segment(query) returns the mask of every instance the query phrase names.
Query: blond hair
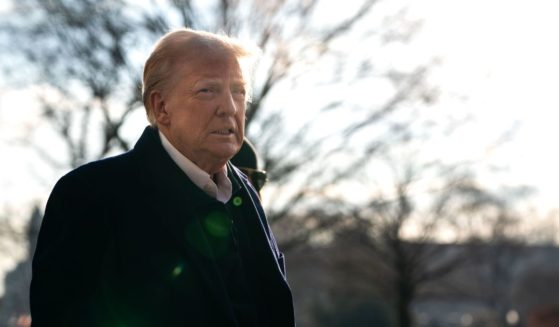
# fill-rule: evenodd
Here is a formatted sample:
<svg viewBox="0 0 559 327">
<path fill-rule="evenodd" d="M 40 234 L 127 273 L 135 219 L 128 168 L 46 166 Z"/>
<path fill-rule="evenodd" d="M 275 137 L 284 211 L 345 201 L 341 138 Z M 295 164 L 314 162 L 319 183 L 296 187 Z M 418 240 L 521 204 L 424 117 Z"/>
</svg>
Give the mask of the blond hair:
<svg viewBox="0 0 559 327">
<path fill-rule="evenodd" d="M 163 91 L 168 89 L 169 85 L 172 81 L 173 75 L 177 64 L 188 64 L 189 61 L 207 53 L 207 50 L 214 51 L 223 51 L 227 54 L 234 56 L 239 62 L 243 71 L 243 76 L 245 80 L 247 89 L 247 100 L 250 101 L 250 79 L 252 69 L 256 59 L 260 52 L 257 47 L 240 41 L 240 40 L 221 34 L 193 30 L 188 28 L 179 28 L 171 31 L 159 39 L 147 60 L 144 66 L 142 92 L 142 99 L 145 107 L 148 120 L 152 126 L 156 126 L 155 116 L 151 107 L 150 98 L 151 93 L 155 91 Z"/>
</svg>

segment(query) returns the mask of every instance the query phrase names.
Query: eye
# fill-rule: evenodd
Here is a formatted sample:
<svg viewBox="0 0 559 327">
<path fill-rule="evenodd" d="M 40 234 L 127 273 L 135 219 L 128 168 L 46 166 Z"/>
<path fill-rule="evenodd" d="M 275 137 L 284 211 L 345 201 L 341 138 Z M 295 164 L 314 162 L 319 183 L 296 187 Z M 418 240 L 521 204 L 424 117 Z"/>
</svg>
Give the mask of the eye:
<svg viewBox="0 0 559 327">
<path fill-rule="evenodd" d="M 215 92 L 215 89 L 213 88 L 208 87 L 204 88 L 200 88 L 197 92 L 198 93 L 211 93 Z"/>
<path fill-rule="evenodd" d="M 244 98 L 246 95 L 246 89 L 243 87 L 235 87 L 232 89 L 232 93 L 237 97 Z"/>
</svg>

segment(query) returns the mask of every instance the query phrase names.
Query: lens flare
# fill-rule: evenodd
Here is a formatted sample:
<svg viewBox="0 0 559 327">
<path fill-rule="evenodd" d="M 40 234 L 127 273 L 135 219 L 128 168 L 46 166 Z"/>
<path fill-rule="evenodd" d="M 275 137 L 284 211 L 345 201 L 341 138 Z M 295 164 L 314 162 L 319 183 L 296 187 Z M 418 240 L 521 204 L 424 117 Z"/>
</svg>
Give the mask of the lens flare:
<svg viewBox="0 0 559 327">
<path fill-rule="evenodd" d="M 233 205 L 238 207 L 239 206 L 243 205 L 242 204 L 242 198 L 238 196 L 234 198 L 233 201 Z"/>
<path fill-rule="evenodd" d="M 204 225 L 206 230 L 211 236 L 219 238 L 224 238 L 229 236 L 231 225 L 231 221 L 228 216 L 224 212 L 218 211 L 213 211 L 207 215 L 207 216 L 204 220 Z"/>
<path fill-rule="evenodd" d="M 172 277 L 175 278 L 182 274 L 184 267 L 185 266 L 181 263 L 180 263 L 173 268 L 172 273 Z"/>
</svg>

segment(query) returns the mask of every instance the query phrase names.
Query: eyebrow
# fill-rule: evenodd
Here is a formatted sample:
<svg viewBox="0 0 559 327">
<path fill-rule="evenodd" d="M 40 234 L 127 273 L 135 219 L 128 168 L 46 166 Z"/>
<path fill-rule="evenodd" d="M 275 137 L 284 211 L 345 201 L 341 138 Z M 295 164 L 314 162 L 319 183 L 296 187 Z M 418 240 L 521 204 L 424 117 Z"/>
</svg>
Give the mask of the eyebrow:
<svg viewBox="0 0 559 327">
<path fill-rule="evenodd" d="M 196 86 L 200 84 L 224 84 L 223 80 L 219 78 L 202 78 L 196 81 L 195 81 L 194 85 Z M 248 83 L 243 79 L 234 79 L 231 84 L 235 85 L 236 86 L 241 86 L 246 87 Z"/>
</svg>

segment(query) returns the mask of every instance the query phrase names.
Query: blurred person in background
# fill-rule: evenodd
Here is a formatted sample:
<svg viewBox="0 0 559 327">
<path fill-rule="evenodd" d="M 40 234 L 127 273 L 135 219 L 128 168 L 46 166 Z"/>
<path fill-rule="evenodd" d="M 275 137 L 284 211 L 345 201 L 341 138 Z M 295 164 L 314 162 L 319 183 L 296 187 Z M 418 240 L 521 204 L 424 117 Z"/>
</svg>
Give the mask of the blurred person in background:
<svg viewBox="0 0 559 327">
<path fill-rule="evenodd" d="M 245 138 L 241 147 L 238 153 L 231 159 L 231 163 L 241 170 L 245 174 L 252 185 L 260 197 L 260 191 L 267 181 L 267 175 L 266 171 L 258 169 L 258 157 L 257 152 L 253 144 L 246 138 Z"/>
<path fill-rule="evenodd" d="M 231 37 L 187 29 L 180 29 L 168 33 L 159 40 L 146 62 L 143 77 L 143 99 L 150 125 L 146 128 L 133 149 L 125 154 L 87 164 L 63 176 L 56 184 L 48 200 L 33 260 L 31 291 L 32 326 L 278 326 L 285 327 L 294 326 L 292 295 L 287 281 L 283 257 L 267 222 L 257 194 L 245 176 L 229 162 L 243 144 L 246 103 L 249 99 L 249 79 L 245 65 L 255 52 Z"/>
</svg>

